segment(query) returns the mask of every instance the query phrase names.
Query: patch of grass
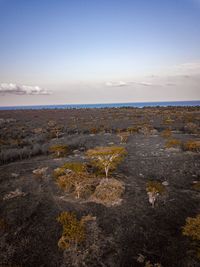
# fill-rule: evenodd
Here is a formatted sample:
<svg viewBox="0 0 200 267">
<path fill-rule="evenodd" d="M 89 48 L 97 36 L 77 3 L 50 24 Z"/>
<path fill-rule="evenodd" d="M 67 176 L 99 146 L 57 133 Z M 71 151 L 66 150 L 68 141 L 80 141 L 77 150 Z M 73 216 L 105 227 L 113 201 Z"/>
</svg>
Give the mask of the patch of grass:
<svg viewBox="0 0 200 267">
<path fill-rule="evenodd" d="M 154 208 L 156 200 L 157 200 L 159 196 L 164 194 L 166 190 L 164 185 L 161 183 L 157 181 L 148 181 L 146 185 L 146 190 L 149 198 L 149 202 L 152 206 Z"/>
<path fill-rule="evenodd" d="M 62 212 L 57 219 L 58 222 L 62 224 L 63 228 L 62 236 L 61 237 L 58 242 L 58 247 L 62 249 L 63 250 L 70 248 L 70 247 L 75 245 L 76 246 L 85 240 L 85 228 L 84 224 L 80 219 L 79 221 L 74 213 L 66 212 Z"/>
<path fill-rule="evenodd" d="M 163 183 L 156 181 L 148 181 L 146 185 L 146 191 L 149 192 L 156 192 L 160 194 L 163 194 L 166 190 L 164 185 L 161 184 Z"/>
<path fill-rule="evenodd" d="M 53 174 L 55 178 L 58 178 L 59 176 L 63 176 L 69 172 L 70 171 L 77 173 L 87 172 L 87 168 L 86 164 L 85 164 L 81 162 L 68 162 L 66 163 L 60 167 L 56 169 L 55 169 Z"/>
<path fill-rule="evenodd" d="M 0 230 L 5 231 L 6 231 L 6 230 L 8 227 L 8 225 L 5 219 L 4 218 L 0 218 Z"/>
<path fill-rule="evenodd" d="M 181 145 L 181 141 L 177 139 L 170 139 L 165 143 L 165 147 L 168 148 L 175 147 L 179 147 Z"/>
<path fill-rule="evenodd" d="M 105 179 L 101 180 L 100 184 L 96 187 L 96 189 L 94 193 L 91 197 L 91 200 L 95 202 L 100 203 L 106 206 L 110 206 L 120 204 L 121 201 L 121 197 L 125 189 L 124 184 L 121 182 L 113 178 L 109 178 L 111 179 Z"/>
<path fill-rule="evenodd" d="M 200 152 L 200 140 L 196 141 L 194 140 L 191 140 L 187 141 L 184 145 L 183 143 L 184 150 L 196 152 Z"/>
<path fill-rule="evenodd" d="M 67 145 L 61 145 L 57 144 L 59 145 L 54 145 L 49 148 L 49 152 L 52 153 L 58 157 L 62 157 L 66 155 L 67 155 L 67 154 L 69 151 L 69 149 Z"/>
<path fill-rule="evenodd" d="M 194 184 L 192 185 L 194 186 L 192 186 L 194 190 L 200 191 L 200 181 L 199 181 Z"/>
<path fill-rule="evenodd" d="M 161 136 L 164 138 L 168 138 L 172 136 L 172 131 L 170 129 L 166 129 L 161 132 Z"/>
<path fill-rule="evenodd" d="M 195 217 L 188 217 L 184 226 L 182 229 L 182 234 L 185 236 L 189 237 L 193 242 L 192 243 L 192 247 L 193 245 L 195 252 L 196 250 L 196 255 L 199 260 L 200 258 L 200 214 L 199 214 Z"/>
</svg>

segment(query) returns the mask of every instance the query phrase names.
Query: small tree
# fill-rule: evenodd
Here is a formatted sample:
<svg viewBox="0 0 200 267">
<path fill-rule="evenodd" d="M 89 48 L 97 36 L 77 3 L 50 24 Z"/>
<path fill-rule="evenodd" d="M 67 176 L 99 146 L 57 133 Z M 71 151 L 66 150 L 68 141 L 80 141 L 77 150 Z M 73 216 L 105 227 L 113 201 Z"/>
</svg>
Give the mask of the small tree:
<svg viewBox="0 0 200 267">
<path fill-rule="evenodd" d="M 121 132 L 116 135 L 120 138 L 120 142 L 123 143 L 127 143 L 128 138 L 130 135 L 131 134 L 127 131 L 128 132 L 123 131 L 125 132 Z"/>
<path fill-rule="evenodd" d="M 183 146 L 185 150 L 187 150 L 195 152 L 200 152 L 200 141 L 198 140 L 194 141 L 196 140 L 190 140 L 186 142 Z"/>
<path fill-rule="evenodd" d="M 189 217 L 186 219 L 186 223 L 182 230 L 183 235 L 184 235 L 192 239 L 193 241 L 192 245 L 193 245 L 196 252 L 196 255 L 199 260 L 200 258 L 200 214 L 199 214 L 195 217 Z"/>
<path fill-rule="evenodd" d="M 160 194 L 161 195 L 165 193 L 165 188 L 160 182 L 156 181 L 149 181 L 148 183 L 147 181 L 146 190 L 149 198 L 149 202 L 152 206 L 154 209 L 155 203 L 156 201 Z"/>
<path fill-rule="evenodd" d="M 69 190 L 72 188 L 76 195 L 76 199 L 77 197 L 79 199 L 81 195 L 87 188 L 91 187 L 92 183 L 92 177 L 87 173 L 81 173 L 69 172 L 69 173 L 63 176 L 59 176 L 57 179 L 57 183 L 61 188 L 65 190 Z"/>
<path fill-rule="evenodd" d="M 73 246 L 77 247 L 78 244 L 84 241 L 85 237 L 85 228 L 84 224 L 81 220 L 79 221 L 74 213 L 66 212 L 62 212 L 57 219 L 58 222 L 62 224 L 63 228 L 63 232 L 61 237 L 58 242 L 58 244 L 59 248 L 64 249 L 62 250 L 67 249 Z"/>
<path fill-rule="evenodd" d="M 186 223 L 185 226 L 184 226 L 182 231 L 183 235 L 187 236 L 194 240 L 199 240 L 200 242 L 200 214 L 199 214 L 195 217 L 189 217 L 186 219 Z"/>
<path fill-rule="evenodd" d="M 97 147 L 93 149 L 91 149 L 87 151 L 87 155 L 92 161 L 92 163 L 100 169 L 105 171 L 106 178 L 108 178 L 108 174 L 111 169 L 115 169 L 117 166 L 122 160 L 126 154 L 126 152 L 125 148 L 121 147 L 114 146 L 112 147 Z"/>
<path fill-rule="evenodd" d="M 57 175 L 57 183 L 62 189 L 67 190 L 73 188 L 76 195 L 76 198 L 80 199 L 81 194 L 86 188 L 90 187 L 93 180 L 91 175 L 87 172 L 85 164 L 84 164 L 80 162 L 68 162 L 70 163 L 66 163 L 56 171 L 55 175 Z"/>
<path fill-rule="evenodd" d="M 166 129 L 161 132 L 161 136 L 164 138 L 168 138 L 172 136 L 172 131 L 170 129 Z"/>
<path fill-rule="evenodd" d="M 57 144 L 59 145 L 54 145 L 49 148 L 49 151 L 52 153 L 56 154 L 57 157 L 60 157 L 66 155 L 68 152 L 68 146 L 66 145 L 61 145 Z"/>
</svg>

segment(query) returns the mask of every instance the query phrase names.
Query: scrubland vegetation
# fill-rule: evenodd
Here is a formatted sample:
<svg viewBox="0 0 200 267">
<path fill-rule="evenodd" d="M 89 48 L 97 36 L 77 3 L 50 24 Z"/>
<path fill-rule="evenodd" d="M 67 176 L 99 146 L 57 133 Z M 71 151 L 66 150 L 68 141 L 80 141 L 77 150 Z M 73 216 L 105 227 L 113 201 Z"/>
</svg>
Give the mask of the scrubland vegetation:
<svg viewBox="0 0 200 267">
<path fill-rule="evenodd" d="M 105 267 L 192 267 L 200 266 L 200 107 L 156 107 L 154 108 L 118 108 L 108 109 L 0 111 L 0 221 L 0 266 L 46 267 Z"/>
</svg>

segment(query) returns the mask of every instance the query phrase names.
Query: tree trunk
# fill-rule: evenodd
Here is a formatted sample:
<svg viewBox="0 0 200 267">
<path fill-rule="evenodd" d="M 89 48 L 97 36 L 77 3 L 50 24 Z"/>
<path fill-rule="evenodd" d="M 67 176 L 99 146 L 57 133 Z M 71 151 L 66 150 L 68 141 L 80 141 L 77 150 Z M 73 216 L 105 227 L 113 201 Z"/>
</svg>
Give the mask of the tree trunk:
<svg viewBox="0 0 200 267">
<path fill-rule="evenodd" d="M 108 177 L 109 167 L 105 167 L 106 180 L 107 178 L 108 180 Z"/>
</svg>

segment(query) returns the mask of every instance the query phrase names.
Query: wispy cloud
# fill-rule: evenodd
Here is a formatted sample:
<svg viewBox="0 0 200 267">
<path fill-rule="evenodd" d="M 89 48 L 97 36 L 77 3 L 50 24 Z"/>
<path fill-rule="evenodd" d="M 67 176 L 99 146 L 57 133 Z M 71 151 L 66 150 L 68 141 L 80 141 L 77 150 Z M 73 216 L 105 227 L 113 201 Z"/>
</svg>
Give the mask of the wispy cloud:
<svg viewBox="0 0 200 267">
<path fill-rule="evenodd" d="M 19 84 L 9 83 L 1 83 L 0 86 L 0 94 L 3 95 L 7 94 L 22 95 L 47 95 L 52 93 L 47 90 L 39 87 L 40 86 L 17 85 Z"/>
<path fill-rule="evenodd" d="M 169 69 L 169 74 L 176 75 L 182 75 L 186 77 L 186 76 L 188 77 L 192 75 L 200 75 L 200 62 L 187 62 L 189 63 L 185 63 L 173 66 Z"/>
<path fill-rule="evenodd" d="M 119 87 L 126 86 L 129 84 L 126 82 L 122 81 L 118 81 L 116 82 L 106 82 L 106 86 L 111 87 Z"/>
<path fill-rule="evenodd" d="M 109 87 L 118 87 L 129 86 L 133 85 L 146 86 L 158 86 L 158 84 L 155 84 L 150 82 L 142 81 L 127 81 L 129 82 L 122 81 L 116 82 L 116 81 L 114 82 L 106 82 L 105 85 Z"/>
<path fill-rule="evenodd" d="M 152 86 L 156 84 L 154 84 L 149 82 L 145 82 L 141 81 L 142 82 L 132 82 L 132 84 L 135 84 L 143 86 Z"/>
</svg>

